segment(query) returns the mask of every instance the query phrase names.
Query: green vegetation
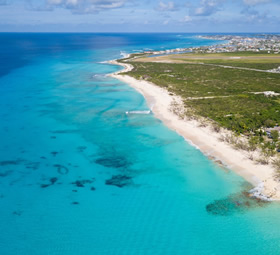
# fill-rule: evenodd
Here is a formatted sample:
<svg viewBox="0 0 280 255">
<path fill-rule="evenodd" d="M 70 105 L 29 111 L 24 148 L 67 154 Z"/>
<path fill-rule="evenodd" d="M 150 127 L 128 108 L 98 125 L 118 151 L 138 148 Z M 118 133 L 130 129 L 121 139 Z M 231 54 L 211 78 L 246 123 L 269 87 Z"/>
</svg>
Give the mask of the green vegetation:
<svg viewBox="0 0 280 255">
<path fill-rule="evenodd" d="M 132 62 L 134 69 L 129 75 L 133 76 L 139 79 L 145 79 L 153 82 L 163 87 L 167 88 L 172 92 L 179 94 L 184 97 L 195 97 L 218 96 L 231 96 L 240 94 L 244 95 L 248 95 L 249 92 L 261 92 L 271 90 L 276 92 L 280 92 L 279 80 L 279 74 L 269 73 L 235 69 L 230 69 L 221 67 L 190 64 L 152 63 Z"/>
<path fill-rule="evenodd" d="M 234 142 L 236 149 L 244 149 L 248 151 L 254 151 L 258 147 L 261 149 L 263 158 L 259 159 L 263 165 L 268 162 L 267 158 L 273 156 L 277 148 L 280 148 L 279 135 L 278 131 L 272 132 L 269 140 L 265 135 L 264 129 L 273 127 L 280 123 L 280 96 L 267 97 L 262 93 L 266 91 L 273 91 L 280 94 L 280 74 L 276 73 L 260 72 L 252 70 L 243 70 L 231 68 L 225 68 L 217 65 L 229 65 L 250 68 L 256 68 L 266 70 L 280 66 L 280 56 L 274 56 L 268 57 L 272 54 L 254 53 L 240 53 L 207 54 L 182 54 L 151 58 L 139 58 L 129 62 L 135 68 L 128 74 L 138 79 L 147 80 L 167 89 L 172 94 L 176 94 L 182 97 L 187 108 L 196 115 L 211 119 L 215 123 L 212 128 L 215 132 L 219 132 L 219 125 L 233 131 L 237 134 L 243 134 L 251 137 L 246 144 Z M 206 62 L 214 65 L 197 64 L 195 61 Z M 168 63 L 164 63 L 152 62 L 160 60 L 159 59 Z M 248 59 L 244 58 L 238 58 L 236 56 L 248 56 Z M 203 59 L 193 59 L 194 57 L 205 58 Z M 228 59 L 229 56 L 236 57 L 232 59 Z"/>
<path fill-rule="evenodd" d="M 215 65 L 220 65 L 238 67 L 242 67 L 263 70 L 268 70 L 276 68 L 280 65 L 280 54 L 269 54 L 266 52 L 233 52 L 235 53 L 229 52 L 231 53 L 209 54 L 200 54 L 195 53 L 191 54 L 187 54 L 173 55 L 170 59 L 174 61 L 182 61 L 190 63 L 199 63 Z"/>
<path fill-rule="evenodd" d="M 191 60 L 192 62 L 196 63 L 203 62 L 206 66 L 207 64 L 212 65 L 221 65 L 235 67 L 248 68 L 262 70 L 270 70 L 276 68 L 280 66 L 280 61 L 275 61 L 275 63 L 265 63 L 265 61 L 261 61 L 257 63 L 247 61 L 249 62 L 246 63 L 238 62 L 235 60 L 221 60 L 223 61 L 217 60 L 209 60 L 197 61 Z M 190 60 L 189 60 L 185 60 L 183 61 L 190 62 Z"/>
<path fill-rule="evenodd" d="M 256 92 L 273 91 L 280 94 L 280 74 L 274 73 L 259 72 L 251 70 L 243 70 L 204 65 L 200 65 L 187 63 L 183 64 L 144 62 L 130 62 L 135 68 L 128 74 L 138 79 L 145 79 L 167 89 L 172 93 L 178 94 L 184 98 L 186 106 L 191 109 L 198 115 L 212 119 L 224 127 L 239 133 L 254 133 L 259 129 L 263 127 L 272 127 L 276 125 L 280 119 L 280 96 L 267 97 L 263 94 L 253 94 Z M 267 54 L 254 54 L 250 52 L 248 55 L 255 57 L 249 60 L 257 62 L 261 60 L 256 56 L 267 56 Z M 199 54 L 200 57 L 209 55 L 216 58 L 215 60 L 218 64 L 218 54 Z M 244 59 L 234 59 L 237 65 L 241 63 L 245 65 Z M 265 69 L 269 69 L 272 63 L 262 63 Z M 220 54 L 221 58 L 228 54 Z M 153 62 L 153 57 L 148 59 Z M 172 55 L 169 59 L 174 59 Z M 279 56 L 276 61 L 280 61 Z M 197 54 L 188 54 L 192 56 Z"/>
<path fill-rule="evenodd" d="M 196 113 L 201 116 L 208 117 L 214 120 L 224 127 L 225 127 L 238 133 L 254 132 L 259 129 L 263 127 L 271 127 L 275 126 L 277 122 L 280 118 L 280 104 L 272 98 L 268 98 L 263 95 L 245 95 L 238 95 L 225 98 L 215 98 L 195 100 L 186 100 L 185 102 L 188 107 L 194 108 Z"/>
<path fill-rule="evenodd" d="M 279 132 L 275 130 L 274 130 L 272 131 L 271 132 L 271 137 L 275 143 L 276 142 L 277 142 L 279 138 Z"/>
<path fill-rule="evenodd" d="M 277 158 L 273 160 L 272 164 L 274 167 L 276 171 L 274 172 L 276 172 L 276 176 L 279 180 L 280 178 L 280 157 L 277 157 Z"/>
<path fill-rule="evenodd" d="M 235 67 L 248 68 L 262 70 L 270 70 L 276 68 L 280 66 L 280 54 L 269 54 L 266 52 L 231 52 L 227 53 L 194 53 L 182 54 L 168 55 L 157 57 L 159 56 L 154 56 L 152 59 L 163 61 L 171 61 L 174 63 L 188 63 L 209 65 L 213 65 L 230 66 Z M 144 58 L 141 59 L 144 60 Z"/>
</svg>

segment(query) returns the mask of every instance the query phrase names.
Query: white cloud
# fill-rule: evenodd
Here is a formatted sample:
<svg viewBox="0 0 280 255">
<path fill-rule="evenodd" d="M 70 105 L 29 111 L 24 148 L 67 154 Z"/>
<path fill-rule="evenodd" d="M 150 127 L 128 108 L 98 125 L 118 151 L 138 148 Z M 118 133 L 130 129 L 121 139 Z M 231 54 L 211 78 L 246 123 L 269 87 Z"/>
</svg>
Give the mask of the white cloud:
<svg viewBox="0 0 280 255">
<path fill-rule="evenodd" d="M 254 5 L 266 3 L 270 2 L 270 0 L 243 0 L 243 3 L 247 5 L 252 6 Z"/>
<path fill-rule="evenodd" d="M 201 0 L 200 5 L 200 6 L 194 9 L 193 14 L 197 16 L 209 16 L 220 10 L 222 5 L 224 1 L 225 0 Z"/>
<path fill-rule="evenodd" d="M 169 20 L 165 20 L 163 23 L 163 25 L 168 25 L 169 24 Z"/>
<path fill-rule="evenodd" d="M 192 17 L 188 16 L 185 16 L 183 21 L 186 22 L 191 22 L 192 21 Z"/>
<path fill-rule="evenodd" d="M 46 0 L 46 8 L 48 9 L 60 7 L 61 8 L 71 9 L 73 13 L 96 13 L 100 11 L 119 8 L 121 7 L 125 4 L 127 0 Z"/>
<path fill-rule="evenodd" d="M 175 6 L 174 2 L 169 2 L 165 3 L 163 2 L 159 2 L 158 7 L 157 5 L 156 10 L 161 11 L 175 11 L 179 9 Z"/>
</svg>

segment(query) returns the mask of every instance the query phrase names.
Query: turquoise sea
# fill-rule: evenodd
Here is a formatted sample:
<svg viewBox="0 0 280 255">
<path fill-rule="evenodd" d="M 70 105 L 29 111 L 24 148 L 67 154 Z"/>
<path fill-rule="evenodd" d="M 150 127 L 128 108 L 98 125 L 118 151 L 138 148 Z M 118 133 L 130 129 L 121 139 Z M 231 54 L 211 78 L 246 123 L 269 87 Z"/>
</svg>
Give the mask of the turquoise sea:
<svg viewBox="0 0 280 255">
<path fill-rule="evenodd" d="M 280 254 L 280 206 L 276 203 L 266 203 L 249 199 L 246 193 L 251 187 L 246 181 L 229 170 L 220 168 L 176 133 L 170 130 L 152 115 L 134 114 L 126 115 L 125 111 L 149 109 L 143 97 L 128 85 L 105 75 L 120 70 L 119 66 L 107 65 L 104 61 L 119 58 L 122 54 L 149 49 L 157 50 L 213 44 L 218 42 L 196 38 L 194 34 L 0 34 L 0 223 L 0 255 L 7 255 L 139 255 L 192 255 L 208 254 L 231 255 L 235 254 L 258 255 Z"/>
</svg>

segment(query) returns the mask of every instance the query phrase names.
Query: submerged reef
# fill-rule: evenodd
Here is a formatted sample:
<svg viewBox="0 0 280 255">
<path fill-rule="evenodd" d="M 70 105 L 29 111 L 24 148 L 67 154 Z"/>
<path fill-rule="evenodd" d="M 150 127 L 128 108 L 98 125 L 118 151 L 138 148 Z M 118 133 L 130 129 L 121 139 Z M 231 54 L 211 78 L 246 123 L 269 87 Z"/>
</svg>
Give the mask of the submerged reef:
<svg viewBox="0 0 280 255">
<path fill-rule="evenodd" d="M 50 153 L 55 157 L 58 153 L 59 152 L 54 151 Z"/>
<path fill-rule="evenodd" d="M 13 215 L 20 216 L 22 215 L 23 211 L 19 210 L 16 211 L 15 212 L 14 210 Z"/>
<path fill-rule="evenodd" d="M 40 167 L 40 163 L 38 162 L 27 162 L 25 165 L 26 168 L 29 169 L 36 170 Z"/>
<path fill-rule="evenodd" d="M 49 184 L 41 184 L 41 188 L 45 188 L 55 184 L 57 182 L 58 178 L 57 177 L 53 177 L 49 179 Z"/>
<path fill-rule="evenodd" d="M 14 172 L 11 170 L 7 170 L 3 172 L 0 171 L 0 177 L 6 177 Z"/>
<path fill-rule="evenodd" d="M 0 161 L 0 166 L 17 165 L 23 162 L 25 160 L 19 159 L 16 160 L 12 160 Z"/>
<path fill-rule="evenodd" d="M 131 165 L 125 157 L 119 156 L 110 156 L 106 157 L 102 157 L 95 160 L 95 163 L 99 164 L 106 167 L 115 168 L 126 168 L 130 166 Z"/>
<path fill-rule="evenodd" d="M 85 187 L 86 184 L 92 184 L 95 180 L 95 178 L 93 178 L 91 179 L 77 180 L 76 181 L 71 183 L 72 184 L 78 187 Z"/>
<path fill-rule="evenodd" d="M 84 152 L 85 149 L 86 151 L 87 147 L 85 146 L 78 146 L 77 149 L 77 151 L 81 153 Z"/>
<path fill-rule="evenodd" d="M 269 202 L 251 197 L 249 193 L 247 192 L 242 192 L 235 194 L 231 195 L 226 198 L 218 200 L 216 200 L 206 206 L 206 210 L 209 214 L 223 216 L 227 216 L 231 215 L 235 213 L 245 213 L 247 210 L 264 206 Z"/>
<path fill-rule="evenodd" d="M 14 183 L 19 182 L 25 175 L 29 173 L 29 172 L 23 171 L 24 166 L 27 169 L 35 170 L 39 169 L 40 165 L 40 162 L 35 162 L 29 161 L 25 159 L 16 159 L 14 160 L 8 160 L 0 161 L 0 178 L 6 177 L 10 175 L 15 172 L 19 173 L 22 175 L 21 176 L 14 180 L 10 182 L 10 185 L 14 185 Z M 18 169 L 19 164 L 20 165 L 20 169 Z M 14 170 L 16 170 L 17 168 L 17 171 Z"/>
<path fill-rule="evenodd" d="M 57 168 L 57 172 L 62 175 L 64 175 L 68 174 L 69 170 L 68 168 L 62 165 L 58 164 L 54 164 L 53 166 Z"/>
<path fill-rule="evenodd" d="M 111 185 L 116 186 L 121 188 L 125 186 L 127 186 L 133 184 L 132 177 L 125 175 L 113 175 L 110 179 L 106 180 L 105 184 L 107 185 Z"/>
<path fill-rule="evenodd" d="M 67 129 L 65 130 L 55 130 L 50 132 L 53 134 L 68 134 L 77 133 L 80 131 L 76 129 L 71 130 L 73 129 Z"/>
</svg>

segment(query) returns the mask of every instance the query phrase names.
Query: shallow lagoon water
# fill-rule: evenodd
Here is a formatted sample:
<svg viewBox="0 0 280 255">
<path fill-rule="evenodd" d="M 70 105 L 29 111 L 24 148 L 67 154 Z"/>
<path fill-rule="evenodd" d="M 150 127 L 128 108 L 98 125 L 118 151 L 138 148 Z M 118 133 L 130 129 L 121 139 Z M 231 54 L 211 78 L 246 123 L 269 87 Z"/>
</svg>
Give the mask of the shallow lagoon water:
<svg viewBox="0 0 280 255">
<path fill-rule="evenodd" d="M 165 254 L 280 254 L 280 226 L 279 205 L 275 203 L 263 203 L 248 199 L 244 193 L 251 186 L 233 172 L 218 167 L 198 150 L 190 145 L 181 137 L 166 127 L 152 115 L 125 114 L 126 111 L 147 110 L 148 106 L 143 97 L 127 85 L 105 75 L 120 69 L 120 67 L 99 63 L 106 60 L 118 58 L 121 52 L 130 52 L 146 48 L 161 49 L 162 41 L 155 35 L 136 36 L 130 35 L 111 35 L 111 45 L 96 47 L 103 41 L 96 35 L 75 35 L 75 42 L 90 40 L 91 45 L 74 43 L 72 39 L 64 40 L 66 46 L 62 49 L 56 45 L 63 45 L 61 35 L 52 35 L 51 42 L 32 55 L 24 47 L 21 53 L 9 61 L 14 61 L 21 57 L 27 61 L 21 66 L 10 63 L 0 79 L 0 189 L 1 221 L 0 250 L 2 254 Z M 164 35 L 164 47 L 176 48 L 186 42 L 196 45 L 212 42 L 185 37 L 180 41 L 176 35 Z M 21 35 L 17 45 L 24 39 L 26 45 L 43 44 L 40 39 Z M 8 35 L 0 35 L 5 39 Z"/>
</svg>

